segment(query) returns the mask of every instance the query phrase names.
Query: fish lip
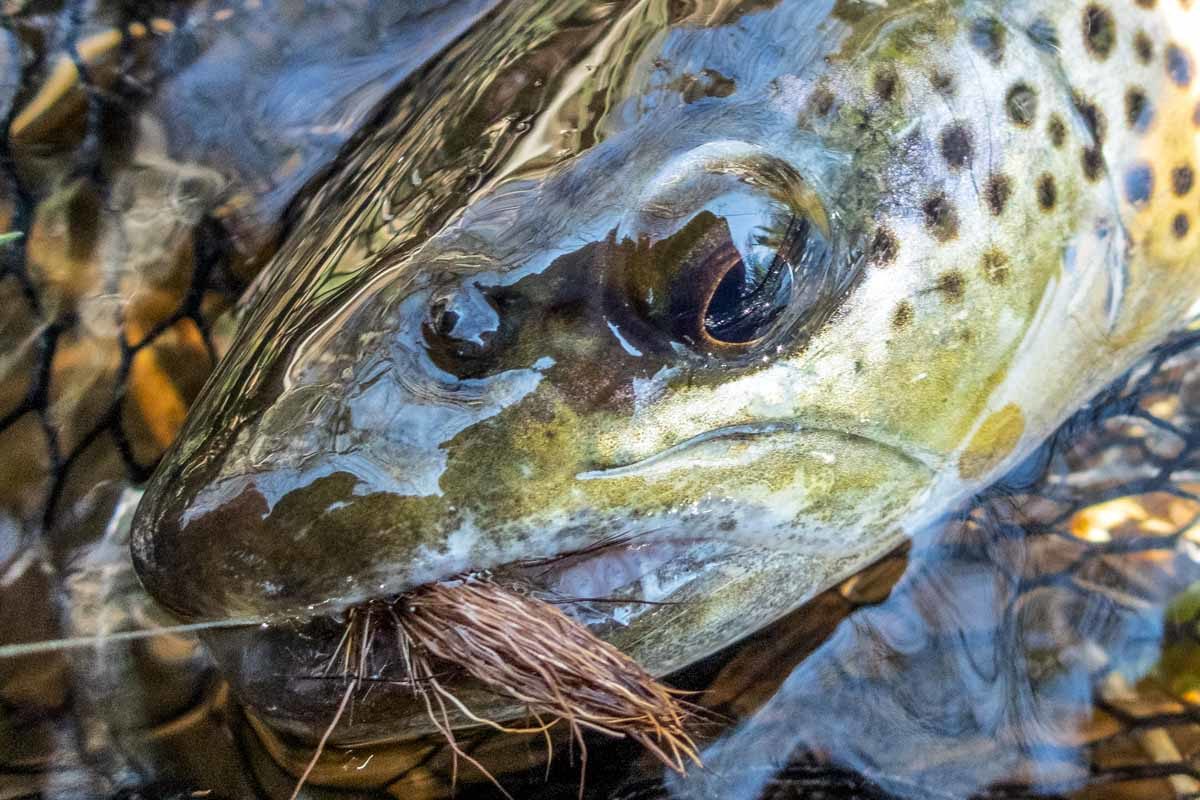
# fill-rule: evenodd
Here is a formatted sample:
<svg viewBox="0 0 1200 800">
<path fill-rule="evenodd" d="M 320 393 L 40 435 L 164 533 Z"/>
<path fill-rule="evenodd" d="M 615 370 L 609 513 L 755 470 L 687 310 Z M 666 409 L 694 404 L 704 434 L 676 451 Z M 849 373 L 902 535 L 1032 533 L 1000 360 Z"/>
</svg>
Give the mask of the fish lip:
<svg viewBox="0 0 1200 800">
<path fill-rule="evenodd" d="M 339 640 L 351 609 L 399 602 L 404 595 L 384 594 L 369 599 L 324 607 L 243 628 L 205 632 L 204 639 L 214 649 L 219 668 L 261 722 L 273 730 L 314 744 L 325 730 L 344 688 L 332 694 L 323 693 L 320 684 L 336 683 L 343 688 L 346 678 L 328 670 L 340 651 Z M 643 546 L 655 552 L 645 567 L 647 573 L 686 557 L 693 546 L 714 547 L 718 558 L 742 548 L 705 537 L 682 534 L 656 539 L 638 537 L 618 538 L 585 548 L 538 559 L 513 561 L 480 573 L 502 586 L 522 586 L 536 597 L 555 606 L 600 639 L 608 642 L 612 628 L 625 625 L 612 610 L 621 605 L 647 608 L 675 604 L 671 596 L 657 602 L 631 597 L 582 597 L 562 592 L 561 577 L 576 568 L 602 567 L 605 559 L 635 559 L 630 553 Z M 405 724 L 396 724 L 390 715 L 384 721 L 379 713 L 358 711 L 363 720 L 344 726 L 333 740 L 339 747 L 396 745 L 437 731 L 426 726 L 421 708 L 406 681 L 410 678 L 401 661 L 389 662 L 384 652 L 382 667 L 378 661 L 368 662 L 367 675 L 377 702 L 392 715 L 398 712 L 409 714 Z M 474 712 L 514 719 L 520 713 L 521 703 L 502 697 L 465 674 L 455 673 L 442 682 L 456 693 L 466 689 Z M 262 667 L 282 657 L 293 661 L 289 667 Z M 454 727 L 472 725 L 469 719 L 457 719 Z M 613 588 L 626 591 L 641 580 Z M 283 676 L 278 686 L 269 685 Z"/>
<path fill-rule="evenodd" d="M 742 558 L 786 558 L 788 554 L 759 542 L 735 541 L 668 524 L 662 527 L 646 527 L 636 534 L 535 558 L 514 560 L 481 569 L 502 585 L 514 578 L 541 598 L 558 606 L 600 639 L 619 646 L 626 631 L 638 631 L 639 620 L 661 618 L 654 606 L 675 606 L 692 596 L 703 597 L 712 582 L 726 579 L 709 569 L 726 561 L 735 564 Z M 342 696 L 318 696 L 305 684 L 315 682 L 302 677 L 287 681 L 288 696 L 280 698 L 281 689 L 268 686 L 256 697 L 256 687 L 247 685 L 262 670 L 246 668 L 255 663 L 254 652 L 297 653 L 312 666 L 306 674 L 296 668 L 287 672 L 298 676 L 311 673 L 336 646 L 336 639 L 329 631 L 349 608 L 379 601 L 394 602 L 399 594 L 385 591 L 377 596 L 335 600 L 299 616 L 272 636 L 259 637 L 251 630 L 238 646 L 228 649 L 224 669 L 249 705 L 257 709 L 269 726 L 315 742 Z M 888 450 L 909 463 L 927 468 L 928 462 L 897 445 L 839 427 L 790 419 L 721 426 L 696 435 L 641 459 L 578 474 L 583 481 L 634 475 L 708 442 L 813 432 L 829 434 Z M 399 742 L 430 733 L 406 689 L 377 686 L 372 691 L 386 719 L 376 719 L 365 710 L 351 727 L 338 733 L 340 744 Z M 589 588 L 613 575 L 623 578 L 643 571 L 660 595 L 643 594 L 642 577 L 614 583 L 612 591 L 582 592 L 571 590 L 577 577 Z M 654 674 L 667 674 L 707 654 L 697 650 L 676 664 L 655 650 Z M 487 691 L 477 711 L 503 716 L 517 707 Z M 658 576 L 672 572 L 687 576 L 680 584 L 659 583 Z M 450 579 L 464 571 L 458 570 L 441 578 Z"/>
<path fill-rule="evenodd" d="M 829 433 L 889 450 L 904 460 L 931 471 L 937 466 L 932 456 L 881 438 L 835 426 L 811 424 L 796 420 L 766 420 L 761 422 L 733 424 L 710 429 L 635 461 L 585 471 L 575 474 L 577 480 L 597 480 L 633 477 L 688 450 L 712 441 L 723 440 L 751 439 L 782 433 Z"/>
</svg>

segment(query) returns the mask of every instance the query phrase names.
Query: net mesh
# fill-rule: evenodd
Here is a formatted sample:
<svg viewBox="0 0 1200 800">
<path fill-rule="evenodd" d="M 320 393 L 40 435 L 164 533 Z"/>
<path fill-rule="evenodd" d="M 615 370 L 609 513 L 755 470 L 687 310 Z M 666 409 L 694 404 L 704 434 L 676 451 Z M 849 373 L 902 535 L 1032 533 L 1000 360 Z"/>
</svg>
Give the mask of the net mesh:
<svg viewBox="0 0 1200 800">
<path fill-rule="evenodd" d="M 6 357 L 0 363 L 0 446 L 23 457 L 7 460 L 2 501 L 24 528 L 52 528 L 57 515 L 103 479 L 143 481 L 175 434 L 188 405 L 216 357 L 212 323 L 233 301 L 243 283 L 231 273 L 229 237 L 218 218 L 222 177 L 154 155 L 119 153 L 114 142 L 131 131 L 150 76 L 135 31 L 148 29 L 154 4 L 116 4 L 100 9 L 75 1 L 48 15 L 5 14 L 3 30 L 8 74 L 22 76 L 9 97 L 0 140 L 0 228 L 21 236 L 0 247 L 0 293 L 5 306 L 0 342 Z M 39 128 L 63 116 L 80 124 L 63 124 L 57 139 L 46 140 Z M 46 40 L 59 43 L 54 49 L 38 46 Z M 59 74 L 75 79 L 55 82 Z"/>
</svg>

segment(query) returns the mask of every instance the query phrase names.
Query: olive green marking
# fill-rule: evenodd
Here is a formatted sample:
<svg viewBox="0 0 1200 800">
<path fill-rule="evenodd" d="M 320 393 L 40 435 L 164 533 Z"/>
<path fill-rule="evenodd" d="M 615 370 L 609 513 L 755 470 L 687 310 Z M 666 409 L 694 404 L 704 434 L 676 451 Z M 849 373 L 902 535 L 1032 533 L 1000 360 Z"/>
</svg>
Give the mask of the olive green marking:
<svg viewBox="0 0 1200 800">
<path fill-rule="evenodd" d="M 936 70 L 930 76 L 930 83 L 932 87 L 939 95 L 948 98 L 955 96 L 957 90 L 953 76 L 947 73 Z"/>
<path fill-rule="evenodd" d="M 1047 129 L 1052 145 L 1056 148 L 1061 148 L 1065 141 L 1067 131 L 1065 124 L 1061 116 L 1054 112 L 1050 117 L 1047 125 Z"/>
<path fill-rule="evenodd" d="M 1107 121 L 1103 113 L 1097 105 L 1076 89 L 1073 93 L 1073 104 L 1088 128 L 1096 145 L 1101 145 L 1105 142 L 1107 130 Z"/>
<path fill-rule="evenodd" d="M 880 226 L 875 232 L 869 248 L 869 261 L 876 266 L 888 266 L 894 262 L 898 254 L 899 244 L 893 232 L 885 226 Z"/>
<path fill-rule="evenodd" d="M 736 83 L 727 77 L 712 69 L 702 69 L 699 75 L 684 74 L 671 85 L 680 92 L 686 105 L 708 97 L 728 97 L 736 91 Z"/>
<path fill-rule="evenodd" d="M 965 279 L 960 272 L 952 270 L 939 276 L 934 286 L 935 290 L 949 302 L 960 303 L 965 294 Z"/>
<path fill-rule="evenodd" d="M 990 283 L 996 285 L 1004 285 L 1008 280 L 1010 276 L 1008 256 L 1002 251 L 994 247 L 985 251 L 982 257 L 981 266 L 985 279 Z"/>
<path fill-rule="evenodd" d="M 894 69 L 890 67 L 884 67 L 877 71 L 874 76 L 873 87 L 875 93 L 879 99 L 885 102 L 889 102 L 895 98 L 899 83 L 899 79 L 898 75 Z"/>
<path fill-rule="evenodd" d="M 1020 440 L 1025 428 L 1024 414 L 1016 404 L 1010 404 L 991 415 L 983 422 L 960 457 L 958 468 L 961 476 L 968 479 L 980 478 L 997 466 L 1012 452 Z"/>
<path fill-rule="evenodd" d="M 1154 114 L 1153 107 L 1145 91 L 1135 86 L 1128 89 L 1125 96 L 1125 103 L 1126 121 L 1129 128 L 1139 133 L 1145 133 L 1153 122 Z"/>
<path fill-rule="evenodd" d="M 905 300 L 897 304 L 892 316 L 891 323 L 892 328 L 896 330 L 901 330 L 906 327 L 912 322 L 914 315 L 914 310 L 912 305 L 909 301 Z"/>
<path fill-rule="evenodd" d="M 1137 59 L 1144 65 L 1149 65 L 1153 59 L 1154 53 L 1154 47 L 1153 42 L 1149 35 L 1143 30 L 1138 30 L 1135 35 L 1133 41 L 1133 46 Z"/>
<path fill-rule="evenodd" d="M 1044 173 L 1038 178 L 1036 187 L 1039 206 L 1045 211 L 1049 211 L 1053 210 L 1057 202 L 1057 188 L 1054 176 L 1048 173 Z"/>
<path fill-rule="evenodd" d="M 820 88 L 815 91 L 811 100 L 811 106 L 817 115 L 823 117 L 828 115 L 831 111 L 834 105 L 836 98 L 832 92 L 824 88 Z"/>
<path fill-rule="evenodd" d="M 1093 182 L 1097 181 L 1105 172 L 1105 163 L 1100 149 L 1095 147 L 1087 147 L 1082 149 L 1081 154 L 1081 161 L 1083 173 L 1088 181 Z"/>
</svg>

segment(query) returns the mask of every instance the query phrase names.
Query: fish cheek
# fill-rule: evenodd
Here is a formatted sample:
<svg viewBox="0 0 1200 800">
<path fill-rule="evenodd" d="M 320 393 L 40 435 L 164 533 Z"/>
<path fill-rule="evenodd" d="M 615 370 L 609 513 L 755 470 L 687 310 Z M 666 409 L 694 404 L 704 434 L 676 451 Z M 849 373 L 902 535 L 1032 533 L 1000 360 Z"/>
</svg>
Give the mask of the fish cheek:
<svg viewBox="0 0 1200 800">
<path fill-rule="evenodd" d="M 553 512 L 573 512 L 563 504 L 575 476 L 591 456 L 590 437 L 584 429 L 586 418 L 564 399 L 562 388 L 552 385 L 552 374 L 544 384 L 520 402 L 510 406 L 494 417 L 476 424 L 458 434 L 445 445 L 447 464 L 438 484 L 451 505 L 475 517 L 477 524 L 491 532 Z"/>
</svg>

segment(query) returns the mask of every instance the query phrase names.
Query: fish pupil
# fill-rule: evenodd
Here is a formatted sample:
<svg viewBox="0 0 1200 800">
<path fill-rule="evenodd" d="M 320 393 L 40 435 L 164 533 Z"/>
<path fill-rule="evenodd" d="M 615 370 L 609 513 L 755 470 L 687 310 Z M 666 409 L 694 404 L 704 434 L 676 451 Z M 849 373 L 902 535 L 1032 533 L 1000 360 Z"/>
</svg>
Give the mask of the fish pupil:
<svg viewBox="0 0 1200 800">
<path fill-rule="evenodd" d="M 785 282 L 781 276 L 791 274 L 785 270 L 777 277 L 769 275 L 756 283 L 741 261 L 726 272 L 710 300 L 705 312 L 704 326 L 707 333 L 716 340 L 728 343 L 742 344 L 760 337 L 762 333 L 780 314 L 784 305 L 780 300 L 784 294 L 781 290 Z"/>
<path fill-rule="evenodd" d="M 792 295 L 793 271 L 792 259 L 805 248 L 810 226 L 806 219 L 793 219 L 789 224 L 782 244 L 766 264 L 748 266 L 741 256 L 722 275 L 705 308 L 703 324 L 707 334 L 717 341 L 730 344 L 744 344 L 762 337 L 786 308 Z"/>
</svg>

